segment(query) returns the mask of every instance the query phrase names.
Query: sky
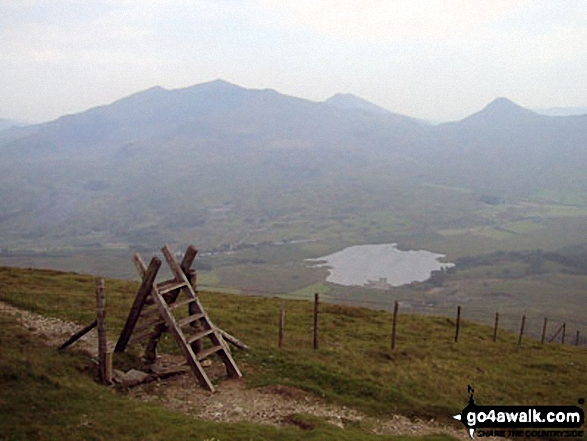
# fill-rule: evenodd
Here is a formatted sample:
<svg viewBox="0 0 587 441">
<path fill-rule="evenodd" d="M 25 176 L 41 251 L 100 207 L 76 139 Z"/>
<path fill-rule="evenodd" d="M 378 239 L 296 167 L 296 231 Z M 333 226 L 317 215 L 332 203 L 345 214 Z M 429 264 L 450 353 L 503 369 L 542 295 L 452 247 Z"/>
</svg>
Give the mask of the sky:
<svg viewBox="0 0 587 441">
<path fill-rule="evenodd" d="M 587 2 L 580 0 L 178 0 L 0 0 L 0 117 L 28 122 L 46 121 L 101 105 L 156 85 L 169 89 L 180 88 L 220 78 L 246 88 L 269 89 L 319 102 L 337 93 L 352 93 L 397 113 L 437 121 L 458 120 L 481 109 L 494 98 L 504 96 L 527 108 L 587 106 Z"/>
</svg>

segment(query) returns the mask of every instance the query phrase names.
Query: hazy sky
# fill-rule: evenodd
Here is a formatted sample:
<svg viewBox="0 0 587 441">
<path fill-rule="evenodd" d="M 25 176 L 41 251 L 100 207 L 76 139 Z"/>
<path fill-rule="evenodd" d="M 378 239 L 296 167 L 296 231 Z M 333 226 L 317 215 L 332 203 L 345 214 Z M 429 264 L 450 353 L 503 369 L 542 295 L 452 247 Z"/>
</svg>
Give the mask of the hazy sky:
<svg viewBox="0 0 587 441">
<path fill-rule="evenodd" d="M 398 113 L 436 120 L 457 120 L 481 108 L 495 97 L 505 96 L 526 107 L 587 106 L 587 2 L 580 0 L 370 0 L 178 0 L 0 0 L 0 117 L 40 122 L 109 102 L 158 84 L 166 88 L 183 87 L 219 78 L 249 88 L 268 88 L 319 102 L 338 92 L 353 93 Z"/>
</svg>

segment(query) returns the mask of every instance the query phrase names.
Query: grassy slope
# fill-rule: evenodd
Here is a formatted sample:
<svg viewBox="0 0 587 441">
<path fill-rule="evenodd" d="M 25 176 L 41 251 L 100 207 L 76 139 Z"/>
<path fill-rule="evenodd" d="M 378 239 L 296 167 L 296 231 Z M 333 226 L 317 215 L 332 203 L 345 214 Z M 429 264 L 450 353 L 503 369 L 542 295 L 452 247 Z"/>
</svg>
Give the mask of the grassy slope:
<svg viewBox="0 0 587 441">
<path fill-rule="evenodd" d="M 461 410 L 466 401 L 466 384 L 475 385 L 478 402 L 485 404 L 573 404 L 587 393 L 586 350 L 582 348 L 554 344 L 541 346 L 537 341 L 527 340 L 518 348 L 516 336 L 502 332 L 496 344 L 491 341 L 492 328 L 467 322 L 462 324 L 460 343 L 454 343 L 454 321 L 445 318 L 399 315 L 397 350 L 389 351 L 390 315 L 384 312 L 324 304 L 321 311 L 321 349 L 316 352 L 311 349 L 312 304 L 302 301 L 287 301 L 285 349 L 276 349 L 277 328 L 280 300 L 202 292 L 202 299 L 211 317 L 217 324 L 253 347 L 248 353 L 237 352 L 237 361 L 249 365 L 248 383 L 252 385 L 285 384 L 300 387 L 337 402 L 357 407 L 372 414 L 389 415 L 394 412 L 445 419 Z M 47 271 L 0 268 L 0 299 L 43 314 L 65 318 L 85 323 L 93 319 L 93 277 Z M 113 340 L 119 332 L 137 287 L 137 283 L 107 280 L 108 329 Z"/>
<path fill-rule="evenodd" d="M 34 338 L 10 319 L 0 315 L 0 325 L 3 331 L 0 335 L 0 343 L 3 349 L 0 353 L 0 438 L 4 440 L 100 440 L 105 439 L 128 440 L 206 440 L 210 441 L 239 440 L 338 440 L 361 440 L 370 441 L 389 439 L 400 440 L 413 438 L 373 436 L 355 429 L 343 430 L 306 416 L 298 416 L 300 420 L 314 425 L 313 430 L 303 431 L 294 427 L 282 428 L 252 424 L 232 424 L 214 423 L 197 420 L 167 410 L 159 406 L 130 400 L 94 383 L 87 371 L 87 360 L 80 355 L 69 353 L 58 353 Z M 439 436 L 420 438 L 432 441 L 451 439 Z"/>
</svg>

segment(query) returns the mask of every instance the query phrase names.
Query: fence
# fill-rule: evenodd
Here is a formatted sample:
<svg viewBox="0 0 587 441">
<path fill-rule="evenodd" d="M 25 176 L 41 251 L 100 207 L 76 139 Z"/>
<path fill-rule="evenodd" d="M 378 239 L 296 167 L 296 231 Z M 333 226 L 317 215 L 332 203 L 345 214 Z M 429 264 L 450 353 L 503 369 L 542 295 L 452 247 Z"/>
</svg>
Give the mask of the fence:
<svg viewBox="0 0 587 441">
<path fill-rule="evenodd" d="M 521 347 L 525 338 L 531 338 L 536 341 L 536 335 L 540 335 L 540 344 L 556 342 L 563 344 L 570 344 L 576 346 L 587 346 L 587 337 L 581 334 L 580 330 L 575 330 L 574 334 L 570 335 L 567 329 L 567 323 L 553 320 L 545 316 L 541 329 L 541 333 L 536 332 L 528 333 L 527 322 L 527 318 L 525 314 L 520 317 L 519 327 L 517 333 L 517 345 Z M 319 347 L 319 315 L 320 296 L 316 292 L 314 296 L 313 323 L 313 349 L 317 350 Z M 397 330 L 397 326 L 399 315 L 400 303 L 396 300 L 394 303 L 391 325 L 390 346 L 392 351 L 396 348 Z M 282 300 L 280 308 L 278 339 L 278 347 L 283 347 L 284 342 L 285 330 L 286 301 Z M 455 319 L 454 342 L 458 343 L 461 336 L 461 320 L 464 310 L 461 305 L 457 305 Z M 500 330 L 510 332 L 499 327 L 500 319 L 500 313 L 497 311 L 493 317 L 493 324 L 492 341 L 497 342 Z"/>
</svg>

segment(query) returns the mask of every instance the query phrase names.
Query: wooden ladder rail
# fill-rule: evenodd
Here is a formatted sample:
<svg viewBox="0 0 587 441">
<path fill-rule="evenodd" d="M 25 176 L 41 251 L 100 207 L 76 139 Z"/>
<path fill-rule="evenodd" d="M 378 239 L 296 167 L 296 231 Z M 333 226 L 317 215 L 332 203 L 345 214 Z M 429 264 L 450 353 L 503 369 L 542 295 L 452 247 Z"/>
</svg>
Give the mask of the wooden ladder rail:
<svg viewBox="0 0 587 441">
<path fill-rule="evenodd" d="M 209 330 L 212 332 L 208 332 L 200 338 L 193 340 L 192 345 L 202 338 L 209 338 L 213 345 L 212 348 L 206 350 L 199 354 L 197 358 L 202 359 L 213 353 L 218 353 L 226 368 L 228 376 L 234 378 L 241 378 L 242 374 L 231 355 L 224 341 L 206 313 L 198 297 L 195 293 L 192 286 L 189 282 L 184 271 L 174 258 L 169 248 L 165 245 L 162 249 L 163 254 L 173 274 L 178 281 L 184 281 L 186 285 L 185 289 L 188 295 L 194 301 L 190 305 L 190 314 L 204 314 L 199 320 L 202 324 L 205 331 Z M 178 330 L 182 336 L 182 341 L 188 342 L 180 328 Z"/>
</svg>

